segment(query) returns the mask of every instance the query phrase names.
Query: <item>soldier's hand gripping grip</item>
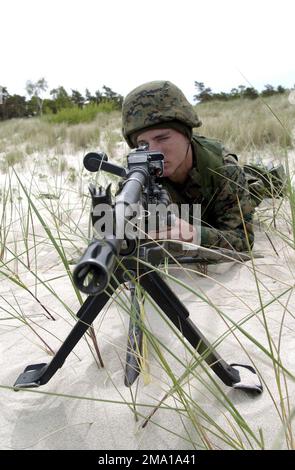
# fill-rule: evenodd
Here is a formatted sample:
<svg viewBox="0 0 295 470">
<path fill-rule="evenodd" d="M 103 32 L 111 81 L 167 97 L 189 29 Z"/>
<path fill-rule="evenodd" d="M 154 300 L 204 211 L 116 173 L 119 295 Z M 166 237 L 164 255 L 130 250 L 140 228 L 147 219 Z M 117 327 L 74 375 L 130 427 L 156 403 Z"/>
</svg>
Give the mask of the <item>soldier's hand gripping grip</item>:
<svg viewBox="0 0 295 470">
<path fill-rule="evenodd" d="M 116 240 L 102 240 L 92 242 L 88 247 L 73 271 L 74 282 L 78 289 L 84 293 L 90 295 L 97 295 L 103 292 L 108 285 L 113 271 L 116 258 L 118 251 L 117 252 Z"/>
</svg>

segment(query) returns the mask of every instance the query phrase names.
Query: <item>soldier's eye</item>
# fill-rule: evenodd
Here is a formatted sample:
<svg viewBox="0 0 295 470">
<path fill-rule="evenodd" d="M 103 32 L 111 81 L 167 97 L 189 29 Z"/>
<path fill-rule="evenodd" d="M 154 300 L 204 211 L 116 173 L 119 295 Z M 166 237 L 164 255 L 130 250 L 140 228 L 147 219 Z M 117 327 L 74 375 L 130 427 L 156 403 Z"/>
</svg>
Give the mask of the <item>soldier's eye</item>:
<svg viewBox="0 0 295 470">
<path fill-rule="evenodd" d="M 149 147 L 149 143 L 147 141 L 141 140 L 137 142 L 138 147 L 146 147 L 147 150 Z"/>
</svg>

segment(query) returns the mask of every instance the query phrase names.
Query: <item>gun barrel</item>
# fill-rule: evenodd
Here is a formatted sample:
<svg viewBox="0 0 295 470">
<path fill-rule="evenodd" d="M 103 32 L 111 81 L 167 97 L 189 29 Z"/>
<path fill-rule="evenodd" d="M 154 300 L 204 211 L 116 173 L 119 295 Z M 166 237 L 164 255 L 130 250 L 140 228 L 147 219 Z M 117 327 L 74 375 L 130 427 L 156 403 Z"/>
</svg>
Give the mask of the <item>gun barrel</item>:
<svg viewBox="0 0 295 470">
<path fill-rule="evenodd" d="M 78 289 L 89 295 L 97 295 L 104 291 L 108 285 L 115 266 L 115 261 L 121 250 L 124 239 L 126 225 L 132 216 L 126 209 L 130 205 L 139 202 L 143 190 L 147 181 L 148 173 L 135 167 L 129 174 L 120 193 L 116 198 L 114 215 L 115 215 L 116 234 L 118 238 L 114 234 L 110 234 L 105 239 L 92 241 L 73 271 L 74 282 Z"/>
<path fill-rule="evenodd" d="M 112 240 L 107 240 L 95 241 L 90 244 L 74 270 L 73 275 L 75 284 L 83 293 L 90 295 L 99 295 L 107 286 L 114 268 L 116 258 L 119 248 L 119 243 L 114 239 Z"/>
</svg>

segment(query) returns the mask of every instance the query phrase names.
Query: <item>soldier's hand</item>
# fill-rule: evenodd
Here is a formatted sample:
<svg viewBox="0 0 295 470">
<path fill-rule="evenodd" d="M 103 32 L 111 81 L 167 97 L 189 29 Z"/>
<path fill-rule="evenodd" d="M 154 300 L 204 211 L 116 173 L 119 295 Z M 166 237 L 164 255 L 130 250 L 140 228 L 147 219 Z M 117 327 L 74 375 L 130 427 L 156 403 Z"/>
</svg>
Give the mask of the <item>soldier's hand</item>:
<svg viewBox="0 0 295 470">
<path fill-rule="evenodd" d="M 189 243 L 197 243 L 197 231 L 195 227 L 191 225 L 186 221 L 182 219 L 175 217 L 175 223 L 170 227 L 167 226 L 158 231 L 150 231 L 148 234 L 151 239 L 158 240 L 172 240 L 184 242 Z"/>
</svg>

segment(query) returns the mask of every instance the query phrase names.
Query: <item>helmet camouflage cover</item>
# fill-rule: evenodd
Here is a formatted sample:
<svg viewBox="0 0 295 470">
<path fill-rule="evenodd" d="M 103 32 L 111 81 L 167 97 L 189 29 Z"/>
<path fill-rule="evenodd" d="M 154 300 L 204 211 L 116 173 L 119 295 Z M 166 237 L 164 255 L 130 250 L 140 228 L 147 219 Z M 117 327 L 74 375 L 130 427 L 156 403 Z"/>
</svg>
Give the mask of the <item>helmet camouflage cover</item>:
<svg viewBox="0 0 295 470">
<path fill-rule="evenodd" d="M 126 141 L 131 148 L 135 146 L 131 137 L 135 132 L 149 128 L 165 122 L 174 121 L 178 121 L 191 129 L 195 127 L 199 127 L 201 123 L 193 107 L 188 101 L 182 91 L 172 83 L 168 81 L 154 81 L 143 84 L 131 91 L 126 97 L 123 103 L 122 114 L 122 132 Z"/>
</svg>

